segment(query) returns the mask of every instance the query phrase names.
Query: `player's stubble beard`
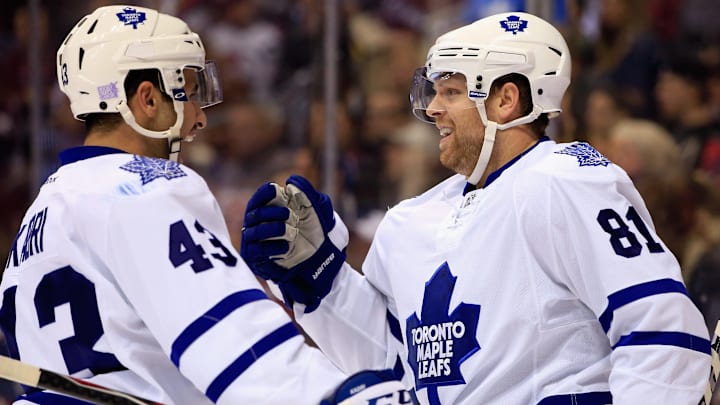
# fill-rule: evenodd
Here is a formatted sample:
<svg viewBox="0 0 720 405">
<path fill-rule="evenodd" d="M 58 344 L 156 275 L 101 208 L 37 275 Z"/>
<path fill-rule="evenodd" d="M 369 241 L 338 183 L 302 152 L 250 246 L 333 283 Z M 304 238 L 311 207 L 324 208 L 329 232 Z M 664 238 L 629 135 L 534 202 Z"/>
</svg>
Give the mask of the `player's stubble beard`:
<svg viewBox="0 0 720 405">
<path fill-rule="evenodd" d="M 453 132 L 450 136 L 450 139 L 446 139 L 441 146 L 440 155 L 440 161 L 443 166 L 459 174 L 469 176 L 472 172 L 479 157 L 484 136 L 484 127 L 478 113 L 475 109 L 467 109 L 451 120 L 455 123 Z"/>
</svg>

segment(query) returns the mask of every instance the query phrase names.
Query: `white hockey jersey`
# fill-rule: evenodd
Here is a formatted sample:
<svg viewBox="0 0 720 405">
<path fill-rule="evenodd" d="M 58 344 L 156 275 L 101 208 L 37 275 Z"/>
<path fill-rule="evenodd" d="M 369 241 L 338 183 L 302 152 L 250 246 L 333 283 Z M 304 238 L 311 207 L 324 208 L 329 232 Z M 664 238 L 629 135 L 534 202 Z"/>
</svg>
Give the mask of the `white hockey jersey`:
<svg viewBox="0 0 720 405">
<path fill-rule="evenodd" d="M 389 210 L 379 227 L 360 275 L 345 265 L 319 309 L 306 315 L 296 304 L 297 319 L 324 352 L 347 372 L 362 368 L 395 367 L 423 404 L 507 405 L 698 404 L 707 383 L 710 366 L 710 342 L 702 316 L 687 295 L 676 259 L 656 234 L 645 205 L 627 175 L 586 143 L 558 144 L 546 138 L 490 176 L 485 188 L 468 191 L 463 175 L 453 176 L 420 196 L 401 203 Z"/>
<path fill-rule="evenodd" d="M 268 297 L 232 245 L 219 207 L 204 181 L 192 169 L 171 161 L 137 156 L 102 147 L 79 147 L 62 153 L 63 166 L 48 178 L 28 210 L 8 258 L 0 288 L 0 323 L 14 357 L 37 366 L 77 377 L 166 404 L 318 404 L 345 376 L 316 349 L 309 348 L 286 312 Z M 32 403 L 70 403 L 49 392 L 31 390 L 23 398 Z"/>
</svg>

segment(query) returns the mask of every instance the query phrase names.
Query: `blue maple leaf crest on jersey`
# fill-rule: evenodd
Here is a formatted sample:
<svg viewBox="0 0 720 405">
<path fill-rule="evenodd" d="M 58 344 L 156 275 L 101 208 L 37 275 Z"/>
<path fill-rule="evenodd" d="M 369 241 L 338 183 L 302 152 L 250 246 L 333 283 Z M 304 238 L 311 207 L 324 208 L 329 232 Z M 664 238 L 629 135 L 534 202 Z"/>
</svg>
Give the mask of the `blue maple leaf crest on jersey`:
<svg viewBox="0 0 720 405">
<path fill-rule="evenodd" d="M 501 27 L 505 29 L 505 32 L 512 32 L 514 36 L 519 32 L 524 32 L 528 25 L 528 20 L 522 20 L 519 16 L 509 15 L 506 20 L 500 22 Z"/>
<path fill-rule="evenodd" d="M 187 176 L 178 163 L 176 162 L 163 159 L 145 157 L 135 155 L 131 161 L 121 166 L 120 168 L 127 171 L 140 174 L 142 185 L 147 184 L 158 178 L 163 178 L 170 180 L 181 177 Z"/>
<path fill-rule="evenodd" d="M 123 8 L 123 12 L 117 13 L 116 14 L 119 20 L 125 24 L 123 25 L 132 25 L 133 29 L 137 29 L 138 24 L 142 24 L 146 19 L 146 12 L 138 12 L 137 9 L 130 7 Z"/>
<path fill-rule="evenodd" d="M 437 388 L 441 386 L 466 384 L 459 366 L 480 348 L 476 335 L 480 312 L 480 305 L 461 303 L 450 313 L 450 302 L 457 278 L 453 276 L 447 263 L 443 263 L 426 284 L 420 320 L 415 313 L 407 319 L 406 336 L 408 347 L 408 362 L 415 373 L 416 389 L 428 388 L 428 397 L 437 399 Z"/>
<path fill-rule="evenodd" d="M 577 158 L 580 166 L 606 166 L 611 163 L 610 161 L 594 148 L 590 145 L 586 143 L 577 143 L 568 146 L 562 150 L 554 152 L 558 154 L 564 154 L 574 156 Z"/>
</svg>

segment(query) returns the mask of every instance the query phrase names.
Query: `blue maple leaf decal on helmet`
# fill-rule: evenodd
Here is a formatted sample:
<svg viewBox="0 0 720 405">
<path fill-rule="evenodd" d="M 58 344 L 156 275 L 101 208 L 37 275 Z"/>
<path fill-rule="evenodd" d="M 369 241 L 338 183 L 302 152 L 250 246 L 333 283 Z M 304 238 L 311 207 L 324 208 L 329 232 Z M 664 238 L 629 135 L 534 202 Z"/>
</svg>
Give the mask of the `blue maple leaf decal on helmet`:
<svg viewBox="0 0 720 405">
<path fill-rule="evenodd" d="M 134 155 L 133 160 L 119 167 L 129 172 L 140 174 L 142 185 L 149 183 L 158 178 L 163 178 L 170 180 L 181 177 L 187 176 L 178 163 L 173 161 L 162 159 L 152 158 Z"/>
<path fill-rule="evenodd" d="M 528 20 L 522 20 L 519 16 L 509 15 L 506 20 L 500 22 L 501 27 L 505 29 L 505 32 L 512 32 L 514 36 L 519 32 L 524 32 L 528 25 Z"/>
<path fill-rule="evenodd" d="M 146 13 L 141 11 L 137 11 L 137 9 L 131 7 L 123 8 L 123 12 L 117 13 L 115 14 L 121 22 L 125 25 L 132 25 L 134 29 L 138 29 L 138 24 L 142 24 L 147 20 Z"/>
<path fill-rule="evenodd" d="M 608 166 L 611 162 L 599 152 L 589 144 L 581 142 L 579 143 L 572 144 L 563 149 L 554 153 L 560 154 L 564 154 L 577 157 L 580 166 Z"/>
<path fill-rule="evenodd" d="M 428 388 L 428 397 L 437 398 L 437 388 L 441 386 L 465 384 L 459 365 L 480 349 L 476 336 L 480 312 L 480 305 L 461 303 L 450 313 L 449 305 L 457 277 L 453 276 L 447 263 L 443 264 L 426 284 L 420 320 L 415 313 L 407 319 L 406 336 L 408 347 L 408 362 L 415 374 L 416 389 Z"/>
</svg>

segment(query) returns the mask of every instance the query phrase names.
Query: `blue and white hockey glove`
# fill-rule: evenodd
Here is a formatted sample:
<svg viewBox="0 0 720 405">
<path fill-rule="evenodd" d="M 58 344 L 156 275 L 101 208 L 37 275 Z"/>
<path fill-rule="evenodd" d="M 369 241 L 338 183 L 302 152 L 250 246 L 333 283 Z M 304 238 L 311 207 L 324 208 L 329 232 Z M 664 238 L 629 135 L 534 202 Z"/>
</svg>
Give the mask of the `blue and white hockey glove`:
<svg viewBox="0 0 720 405">
<path fill-rule="evenodd" d="M 349 377 L 344 381 L 340 385 L 330 397 L 322 401 L 320 405 L 409 405 L 418 403 L 414 395 L 411 391 L 406 390 L 402 383 L 396 379 L 394 373 L 390 370 L 374 371 L 371 370 L 367 371 L 362 371 Z"/>
<path fill-rule="evenodd" d="M 330 290 L 333 282 L 346 258 L 345 250 L 349 238 L 347 229 L 341 219 L 334 213 L 329 196 L 319 192 L 302 176 L 290 176 L 284 189 L 276 184 L 268 183 L 260 187 L 250 199 L 246 210 L 241 248 L 241 255 L 256 275 L 277 283 L 287 304 L 298 302 L 306 306 L 305 312 L 313 312 Z"/>
</svg>

